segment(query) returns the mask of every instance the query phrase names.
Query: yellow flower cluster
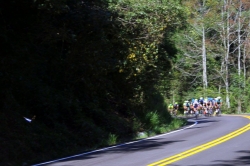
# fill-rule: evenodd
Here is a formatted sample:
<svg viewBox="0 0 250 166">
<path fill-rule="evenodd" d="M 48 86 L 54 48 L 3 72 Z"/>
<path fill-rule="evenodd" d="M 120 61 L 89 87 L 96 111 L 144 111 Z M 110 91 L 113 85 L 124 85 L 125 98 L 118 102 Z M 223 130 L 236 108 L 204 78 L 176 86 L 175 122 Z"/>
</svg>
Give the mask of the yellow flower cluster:
<svg viewBox="0 0 250 166">
<path fill-rule="evenodd" d="M 148 61 L 148 59 L 146 55 L 147 54 L 143 54 L 143 59 L 146 61 Z"/>
<path fill-rule="evenodd" d="M 129 54 L 127 58 L 130 59 L 136 58 L 134 57 L 137 56 L 133 53 Z"/>
</svg>

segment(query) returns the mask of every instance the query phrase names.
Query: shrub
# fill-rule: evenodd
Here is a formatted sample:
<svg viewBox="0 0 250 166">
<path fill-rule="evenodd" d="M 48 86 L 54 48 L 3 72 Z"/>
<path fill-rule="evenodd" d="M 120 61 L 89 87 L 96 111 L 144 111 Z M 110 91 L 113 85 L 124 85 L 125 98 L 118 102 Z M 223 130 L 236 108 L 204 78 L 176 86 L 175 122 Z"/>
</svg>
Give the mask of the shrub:
<svg viewBox="0 0 250 166">
<path fill-rule="evenodd" d="M 149 128 L 153 128 L 157 127 L 160 123 L 159 116 L 156 111 L 154 112 L 148 112 L 146 115 L 146 119 L 147 123 L 149 126 Z"/>
<path fill-rule="evenodd" d="M 113 145 L 117 143 L 117 136 L 115 134 L 111 134 L 111 132 L 108 137 L 107 144 L 109 145 Z"/>
</svg>

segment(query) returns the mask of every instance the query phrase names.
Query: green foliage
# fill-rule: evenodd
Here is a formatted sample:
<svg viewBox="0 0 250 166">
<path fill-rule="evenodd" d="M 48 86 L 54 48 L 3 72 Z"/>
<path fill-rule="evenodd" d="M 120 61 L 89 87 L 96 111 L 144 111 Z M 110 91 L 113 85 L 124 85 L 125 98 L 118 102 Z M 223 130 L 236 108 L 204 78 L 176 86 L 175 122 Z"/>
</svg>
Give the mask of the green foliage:
<svg viewBox="0 0 250 166">
<path fill-rule="evenodd" d="M 166 125 L 156 126 L 155 126 L 152 131 L 153 131 L 153 133 L 157 134 L 161 134 L 172 131 L 178 129 L 183 126 L 186 125 L 187 121 L 185 119 L 181 119 L 175 118 L 171 121 L 172 122 Z"/>
<path fill-rule="evenodd" d="M 181 120 L 174 118 L 176 119 L 173 119 L 169 125 L 169 127 L 172 131 L 173 130 L 180 128 L 182 125 L 183 127 L 183 125 L 185 121 Z"/>
<path fill-rule="evenodd" d="M 145 118 L 146 122 L 144 123 L 147 124 L 145 131 L 147 132 L 147 136 L 152 136 L 156 134 L 160 134 L 164 133 L 177 129 L 186 124 L 186 120 L 184 119 L 179 119 L 177 118 L 171 119 L 170 123 L 161 123 L 159 115 L 157 112 L 157 111 L 153 112 L 148 112 Z"/>
<path fill-rule="evenodd" d="M 152 130 L 154 130 L 156 134 L 161 134 L 169 132 L 168 131 L 166 126 L 158 126 L 160 127 L 156 127 Z"/>
<path fill-rule="evenodd" d="M 250 87 L 249 86 L 249 79 L 246 80 L 245 81 L 243 76 L 239 76 L 238 74 L 236 74 L 232 75 L 230 90 L 230 100 L 233 101 L 231 105 L 231 109 L 230 109 L 229 113 L 234 113 L 249 112 L 249 104 L 248 102 L 250 98 L 249 92 Z M 239 112 L 238 108 L 239 104 L 241 107 L 241 112 Z"/>
<path fill-rule="evenodd" d="M 111 132 L 108 137 L 107 144 L 108 145 L 113 145 L 117 143 L 117 136 L 115 134 L 111 134 Z"/>
<path fill-rule="evenodd" d="M 153 128 L 157 126 L 159 126 L 160 121 L 159 120 L 159 114 L 158 116 L 157 112 L 148 112 L 146 115 L 146 124 L 150 125 L 149 126 L 149 128 Z"/>
</svg>

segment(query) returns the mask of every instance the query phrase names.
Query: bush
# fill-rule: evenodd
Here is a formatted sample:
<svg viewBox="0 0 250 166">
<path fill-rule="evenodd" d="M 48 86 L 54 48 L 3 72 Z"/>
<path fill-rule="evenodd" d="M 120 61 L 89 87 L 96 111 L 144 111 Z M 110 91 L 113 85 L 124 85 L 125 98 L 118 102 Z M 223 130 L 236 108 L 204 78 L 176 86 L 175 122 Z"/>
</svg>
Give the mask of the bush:
<svg viewBox="0 0 250 166">
<path fill-rule="evenodd" d="M 149 128 L 152 128 L 157 127 L 160 123 L 159 116 L 157 112 L 157 111 L 153 112 L 150 112 L 146 114 L 146 119 L 147 123 L 149 126 Z"/>
<path fill-rule="evenodd" d="M 115 134 L 111 134 L 111 132 L 108 137 L 107 144 L 108 145 L 113 145 L 117 143 L 117 136 Z"/>
</svg>

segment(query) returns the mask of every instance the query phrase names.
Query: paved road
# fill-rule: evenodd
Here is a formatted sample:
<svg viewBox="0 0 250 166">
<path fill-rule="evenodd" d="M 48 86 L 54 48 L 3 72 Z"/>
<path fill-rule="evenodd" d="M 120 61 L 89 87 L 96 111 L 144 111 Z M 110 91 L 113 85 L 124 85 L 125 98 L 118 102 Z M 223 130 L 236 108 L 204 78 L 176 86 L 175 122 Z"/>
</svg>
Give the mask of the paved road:
<svg viewBox="0 0 250 166">
<path fill-rule="evenodd" d="M 250 119 L 238 116 L 229 116 L 223 115 L 220 117 L 211 117 L 207 118 L 203 117 L 198 119 L 196 125 L 188 124 L 189 128 L 183 129 L 182 130 L 140 141 L 98 151 L 69 158 L 65 160 L 60 160 L 55 162 L 51 162 L 35 165 L 58 166 L 148 166 L 160 165 L 183 166 L 245 166 L 250 165 Z M 172 155 L 174 158 L 169 159 Z M 199 148 L 201 144 L 203 148 Z M 177 156 L 177 158 L 175 154 L 181 154 Z M 191 149 L 188 153 L 187 151 Z"/>
</svg>

